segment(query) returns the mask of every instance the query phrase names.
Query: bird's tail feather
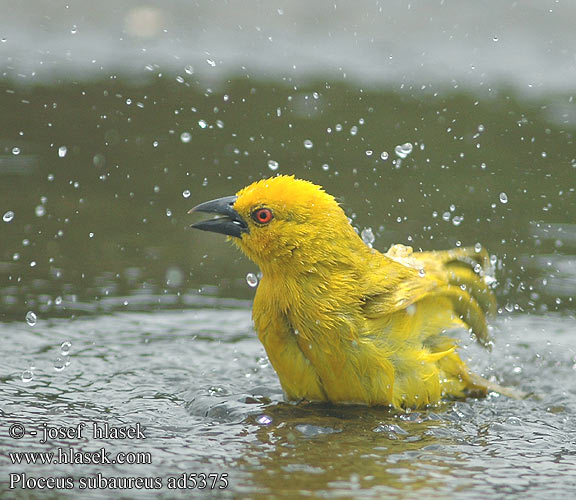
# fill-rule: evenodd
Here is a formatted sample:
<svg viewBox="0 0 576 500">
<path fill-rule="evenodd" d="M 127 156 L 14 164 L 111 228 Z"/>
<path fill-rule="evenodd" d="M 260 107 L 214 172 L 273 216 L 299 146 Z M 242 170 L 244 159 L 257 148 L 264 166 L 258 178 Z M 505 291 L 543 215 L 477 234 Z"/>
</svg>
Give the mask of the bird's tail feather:
<svg viewBox="0 0 576 500">
<path fill-rule="evenodd" d="M 490 392 L 495 392 L 510 398 L 518 400 L 526 399 L 531 394 L 516 388 L 504 386 L 494 382 L 492 382 L 481 376 L 473 373 L 468 373 L 468 376 L 470 383 L 468 390 L 473 393 L 476 388 L 481 390 L 483 394 Z"/>
</svg>

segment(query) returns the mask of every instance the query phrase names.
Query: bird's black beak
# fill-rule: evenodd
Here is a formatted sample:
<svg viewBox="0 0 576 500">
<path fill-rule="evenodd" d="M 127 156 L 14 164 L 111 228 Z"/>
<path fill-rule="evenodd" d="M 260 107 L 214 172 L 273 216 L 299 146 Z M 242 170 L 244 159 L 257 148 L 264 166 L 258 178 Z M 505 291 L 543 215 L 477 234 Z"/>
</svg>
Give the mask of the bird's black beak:
<svg viewBox="0 0 576 500">
<path fill-rule="evenodd" d="M 203 212 L 216 214 L 221 216 L 214 219 L 199 222 L 191 225 L 190 227 L 206 231 L 219 233 L 240 238 L 242 234 L 249 232 L 248 226 L 242 217 L 234 210 L 233 206 L 237 199 L 237 196 L 228 196 L 203 203 L 198 205 L 191 209 L 188 213 Z"/>
</svg>

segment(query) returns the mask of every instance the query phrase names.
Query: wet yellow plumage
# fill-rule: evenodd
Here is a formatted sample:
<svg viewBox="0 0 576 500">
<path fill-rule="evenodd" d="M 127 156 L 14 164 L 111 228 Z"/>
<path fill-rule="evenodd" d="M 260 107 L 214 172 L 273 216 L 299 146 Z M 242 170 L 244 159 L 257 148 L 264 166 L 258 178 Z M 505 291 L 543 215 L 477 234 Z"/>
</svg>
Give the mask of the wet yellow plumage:
<svg viewBox="0 0 576 500">
<path fill-rule="evenodd" d="M 462 397 L 468 394 L 485 394 L 488 389 L 504 389 L 470 373 L 456 351 L 457 343 L 445 332 L 456 327 L 470 329 L 482 345 L 489 343 L 485 315 L 495 309 L 495 298 L 482 277 L 488 261 L 486 252 L 467 248 L 436 252 L 413 252 L 410 247 L 395 244 L 385 255 L 368 247 L 357 234 L 334 198 L 312 183 L 289 176 L 280 176 L 255 182 L 228 199 L 226 210 L 207 209 L 209 203 L 198 206 L 197 211 L 211 211 L 227 215 L 197 228 L 234 235 L 233 242 L 259 266 L 263 274 L 254 300 L 253 315 L 256 329 L 288 399 L 417 408 L 436 403 L 444 396 Z"/>
</svg>

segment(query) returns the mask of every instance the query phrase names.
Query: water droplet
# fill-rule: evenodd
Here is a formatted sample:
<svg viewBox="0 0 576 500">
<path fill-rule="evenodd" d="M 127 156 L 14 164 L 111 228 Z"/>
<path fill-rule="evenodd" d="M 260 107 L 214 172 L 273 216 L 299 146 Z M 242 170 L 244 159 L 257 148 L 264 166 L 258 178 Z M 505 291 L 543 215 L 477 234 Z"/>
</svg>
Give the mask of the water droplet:
<svg viewBox="0 0 576 500">
<path fill-rule="evenodd" d="M 279 167 L 279 163 L 276 161 L 272 160 L 268 160 L 268 166 L 270 170 L 274 171 L 278 169 Z"/>
<path fill-rule="evenodd" d="M 474 246 L 474 249 L 476 253 L 479 253 L 482 249 L 482 245 L 480 243 L 476 243 Z"/>
<path fill-rule="evenodd" d="M 192 137 L 190 133 L 188 132 L 183 132 L 182 134 L 181 132 L 180 138 L 181 142 L 185 143 L 189 143 L 190 142 Z"/>
<path fill-rule="evenodd" d="M 68 341 L 66 341 L 61 344 L 61 354 L 64 356 L 68 356 L 70 352 L 72 344 Z"/>
<path fill-rule="evenodd" d="M 32 311 L 28 311 L 26 314 L 25 318 L 28 325 L 31 326 L 35 326 L 37 323 L 37 315 Z"/>
<path fill-rule="evenodd" d="M 95 234 L 96 233 L 90 232 L 89 233 L 89 238 L 93 238 Z"/>
<path fill-rule="evenodd" d="M 407 142 L 401 145 L 397 145 L 395 148 L 395 153 L 399 158 L 404 159 L 411 153 L 413 149 L 413 145 L 412 144 Z"/>
<path fill-rule="evenodd" d="M 420 269 L 419 269 L 418 273 L 420 277 L 424 277 L 426 274 L 425 270 L 422 268 Z"/>
<path fill-rule="evenodd" d="M 385 161 L 386 160 L 390 157 L 389 156 L 388 152 L 384 151 L 380 154 L 380 158 Z"/>
<path fill-rule="evenodd" d="M 206 121 L 204 120 L 200 120 L 199 119 L 198 124 L 202 129 L 205 129 L 208 125 Z"/>
<path fill-rule="evenodd" d="M 64 158 L 66 156 L 67 152 L 67 147 L 65 146 L 60 146 L 58 149 L 58 155 L 60 158 Z"/>
<path fill-rule="evenodd" d="M 492 38 L 494 42 L 498 42 L 499 40 L 498 36 L 493 36 L 493 38 Z"/>
<path fill-rule="evenodd" d="M 185 71 L 188 75 L 192 75 L 194 74 L 194 70 L 193 66 L 189 65 L 188 65 L 184 67 Z"/>
<path fill-rule="evenodd" d="M 370 157 L 371 156 L 373 155 L 373 151 L 371 150 L 366 150 L 365 152 L 366 156 Z"/>
<path fill-rule="evenodd" d="M 93 158 L 93 165 L 98 168 L 104 167 L 106 163 L 106 159 L 104 155 L 102 154 L 96 154 Z"/>
<path fill-rule="evenodd" d="M 307 139 L 304 142 L 304 147 L 307 149 L 312 149 L 313 145 L 313 142 L 311 140 Z"/>
<path fill-rule="evenodd" d="M 484 281 L 488 286 L 493 287 L 497 284 L 497 280 L 496 278 L 492 276 L 487 275 L 484 277 Z"/>
<path fill-rule="evenodd" d="M 358 127 L 356 126 L 352 126 L 350 130 L 350 135 L 354 136 L 357 135 L 358 129 Z"/>
<path fill-rule="evenodd" d="M 372 246 L 375 240 L 375 236 L 371 227 L 362 230 L 361 235 L 361 237 L 365 244 L 372 248 Z"/>
<path fill-rule="evenodd" d="M 216 66 L 216 62 L 214 60 L 210 59 L 206 59 L 207 64 L 211 66 L 211 67 L 215 67 Z"/>
<path fill-rule="evenodd" d="M 247 284 L 251 287 L 256 287 L 258 284 L 258 280 L 257 276 L 253 273 L 248 273 L 246 276 L 246 280 Z"/>
<path fill-rule="evenodd" d="M 504 204 L 508 203 L 508 197 L 506 193 L 505 192 L 501 192 L 499 195 L 499 199 L 502 204 Z"/>
<path fill-rule="evenodd" d="M 385 433 L 389 439 L 399 439 L 399 435 L 406 435 L 409 433 L 399 426 L 394 424 L 380 424 L 372 431 L 374 432 L 381 433 Z"/>
<path fill-rule="evenodd" d="M 60 305 L 62 304 L 62 300 L 63 300 L 61 296 L 57 296 L 59 297 L 56 297 L 54 302 L 55 302 L 56 305 Z"/>
<path fill-rule="evenodd" d="M 12 211 L 7 211 L 3 216 L 3 221 L 6 222 L 10 222 L 14 219 L 15 215 L 16 214 Z"/>
<path fill-rule="evenodd" d="M 172 216 L 172 212 L 171 209 L 167 208 L 165 212 L 167 217 L 171 217 Z"/>
<path fill-rule="evenodd" d="M 185 198 L 189 198 L 191 195 L 191 191 L 187 189 L 182 192 L 182 196 Z"/>
<path fill-rule="evenodd" d="M 256 422 L 262 425 L 267 425 L 271 424 L 273 420 L 270 416 L 263 414 L 264 415 L 260 415 L 256 418 Z"/>
<path fill-rule="evenodd" d="M 203 179 L 202 186 L 205 187 L 208 185 L 208 180 L 206 177 Z"/>
<path fill-rule="evenodd" d="M 442 219 L 445 221 L 449 221 L 451 216 L 450 212 L 444 212 L 442 215 Z"/>
<path fill-rule="evenodd" d="M 19 155 L 21 151 L 20 148 L 16 147 L 15 146 L 12 150 L 12 154 L 15 155 Z"/>
<path fill-rule="evenodd" d="M 61 357 L 57 357 L 54 361 L 53 366 L 55 371 L 61 371 L 65 369 L 66 364 L 65 360 Z"/>
<path fill-rule="evenodd" d="M 166 270 L 165 279 L 167 285 L 173 287 L 178 287 L 182 285 L 185 279 L 184 273 L 176 266 L 172 266 Z"/>
<path fill-rule="evenodd" d="M 27 383 L 31 382 L 33 379 L 33 372 L 30 370 L 24 370 L 21 375 L 21 378 L 22 382 Z"/>
<path fill-rule="evenodd" d="M 455 226 L 459 226 L 462 222 L 464 218 L 462 217 L 464 216 L 454 216 L 452 220 L 453 225 Z"/>
<path fill-rule="evenodd" d="M 328 171 L 330 167 L 329 166 L 328 164 L 324 164 L 323 163 L 322 168 L 324 171 Z"/>
<path fill-rule="evenodd" d="M 74 35 L 77 33 L 77 26 L 75 25 L 73 25 L 72 29 L 70 31 L 71 34 Z"/>
<path fill-rule="evenodd" d="M 45 215 L 46 211 L 44 206 L 40 205 L 37 205 L 35 209 L 35 213 L 37 217 L 41 217 Z"/>
<path fill-rule="evenodd" d="M 482 132 L 486 129 L 485 128 L 483 124 L 480 124 L 477 129 L 479 133 L 480 132 Z"/>
</svg>

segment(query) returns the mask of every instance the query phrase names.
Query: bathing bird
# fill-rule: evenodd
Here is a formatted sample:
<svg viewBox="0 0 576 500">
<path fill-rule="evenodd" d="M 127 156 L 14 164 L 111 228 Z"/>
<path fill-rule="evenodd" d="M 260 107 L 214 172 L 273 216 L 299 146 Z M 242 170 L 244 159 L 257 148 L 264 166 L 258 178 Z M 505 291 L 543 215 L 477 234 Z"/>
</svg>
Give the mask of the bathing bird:
<svg viewBox="0 0 576 500">
<path fill-rule="evenodd" d="M 495 297 L 487 281 L 490 264 L 488 253 L 480 247 L 421 252 L 399 244 L 382 253 L 366 244 L 351 224 L 338 202 L 318 185 L 290 176 L 282 175 L 258 181 L 240 190 L 237 194 L 199 204 L 189 211 L 216 214 L 216 218 L 195 223 L 192 228 L 224 234 L 260 268 L 262 275 L 253 302 L 253 319 L 256 330 L 288 400 L 344 404 L 383 405 L 398 409 L 421 408 L 439 403 L 443 398 L 480 397 L 493 390 L 515 398 L 520 393 L 489 381 L 471 372 L 459 354 L 454 329 L 465 328 L 484 346 L 491 346 L 486 319 L 496 308 Z"/>
</svg>

